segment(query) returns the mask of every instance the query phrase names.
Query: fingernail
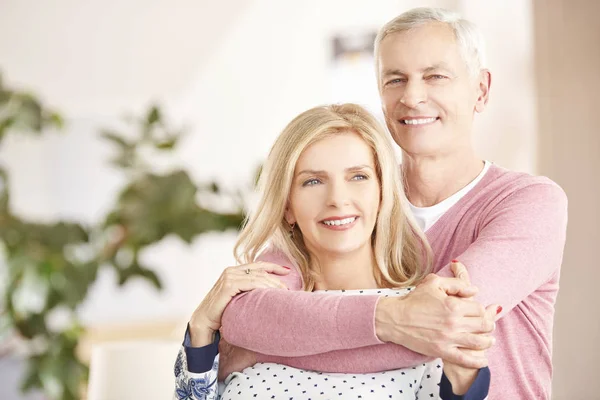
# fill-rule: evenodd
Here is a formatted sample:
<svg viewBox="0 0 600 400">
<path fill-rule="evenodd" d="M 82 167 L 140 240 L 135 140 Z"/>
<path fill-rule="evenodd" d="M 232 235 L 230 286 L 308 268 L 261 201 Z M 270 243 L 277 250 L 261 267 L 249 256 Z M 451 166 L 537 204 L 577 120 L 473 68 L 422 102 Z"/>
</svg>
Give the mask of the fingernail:
<svg viewBox="0 0 600 400">
<path fill-rule="evenodd" d="M 286 266 L 281 266 L 286 269 L 291 270 L 291 268 Z"/>
<path fill-rule="evenodd" d="M 497 314 L 501 313 L 503 309 L 501 306 L 498 306 L 497 310 Z"/>
<path fill-rule="evenodd" d="M 452 263 L 458 263 L 459 261 L 455 259 L 454 260 L 453 258 Z"/>
</svg>

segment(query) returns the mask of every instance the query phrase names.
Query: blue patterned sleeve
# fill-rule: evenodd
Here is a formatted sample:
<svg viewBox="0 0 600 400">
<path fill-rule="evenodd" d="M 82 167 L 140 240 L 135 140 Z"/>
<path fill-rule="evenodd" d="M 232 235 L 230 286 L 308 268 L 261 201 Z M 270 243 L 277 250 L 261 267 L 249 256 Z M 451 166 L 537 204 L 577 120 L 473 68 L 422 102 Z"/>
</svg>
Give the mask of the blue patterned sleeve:
<svg viewBox="0 0 600 400">
<path fill-rule="evenodd" d="M 189 331 L 189 326 L 186 331 L 184 340 L 177 357 L 174 368 L 175 380 L 175 389 L 173 397 L 174 400 L 219 400 L 218 385 L 217 381 L 219 360 L 218 348 L 218 344 L 220 337 L 217 332 L 214 342 L 206 346 L 198 348 L 191 347 Z"/>
</svg>

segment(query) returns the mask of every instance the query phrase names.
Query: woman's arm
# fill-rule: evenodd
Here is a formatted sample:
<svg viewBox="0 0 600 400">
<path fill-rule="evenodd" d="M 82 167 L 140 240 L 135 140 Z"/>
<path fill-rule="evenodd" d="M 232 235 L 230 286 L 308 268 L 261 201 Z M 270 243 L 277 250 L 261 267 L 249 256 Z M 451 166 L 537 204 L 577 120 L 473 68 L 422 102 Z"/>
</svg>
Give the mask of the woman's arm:
<svg viewBox="0 0 600 400">
<path fill-rule="evenodd" d="M 192 347 L 188 328 L 186 331 L 184 342 L 178 354 L 174 367 L 175 381 L 174 400 L 202 399 L 213 400 L 217 400 L 219 397 L 217 380 L 219 360 L 218 349 L 219 335 L 215 335 L 214 341 L 205 346 L 196 348 Z"/>
<path fill-rule="evenodd" d="M 266 263 L 255 263 L 247 265 L 227 268 L 194 312 L 188 325 L 182 347 L 179 352 L 175 363 L 174 370 L 176 383 L 173 398 L 177 400 L 199 399 L 218 400 L 219 345 L 220 337 L 219 330 L 223 311 L 229 302 L 236 294 L 258 288 L 281 288 L 285 287 L 278 278 L 271 274 L 287 274 L 289 270 L 283 267 Z"/>
</svg>

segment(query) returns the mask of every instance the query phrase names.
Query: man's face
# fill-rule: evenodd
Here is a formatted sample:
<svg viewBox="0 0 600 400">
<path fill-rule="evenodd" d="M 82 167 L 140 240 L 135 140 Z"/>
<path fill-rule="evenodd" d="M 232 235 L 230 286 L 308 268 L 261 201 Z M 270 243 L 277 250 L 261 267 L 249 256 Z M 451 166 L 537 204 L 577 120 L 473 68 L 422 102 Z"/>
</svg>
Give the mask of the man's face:
<svg viewBox="0 0 600 400">
<path fill-rule="evenodd" d="M 378 77 L 383 109 L 388 127 L 396 143 L 407 153 L 412 156 L 438 156 L 450 154 L 471 146 L 470 136 L 474 112 L 483 110 L 487 99 L 487 90 L 489 86 L 489 73 L 485 71 L 475 77 L 471 76 L 450 28 L 440 23 L 430 23 L 409 31 L 389 35 L 381 42 L 378 57 Z"/>
</svg>

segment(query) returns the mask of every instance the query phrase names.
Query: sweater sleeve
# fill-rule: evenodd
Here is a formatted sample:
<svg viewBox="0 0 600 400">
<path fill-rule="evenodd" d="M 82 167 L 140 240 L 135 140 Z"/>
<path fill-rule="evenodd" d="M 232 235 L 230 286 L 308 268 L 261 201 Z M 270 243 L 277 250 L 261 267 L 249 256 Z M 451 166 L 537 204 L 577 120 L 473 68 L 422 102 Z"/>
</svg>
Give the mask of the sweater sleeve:
<svg viewBox="0 0 600 400">
<path fill-rule="evenodd" d="M 540 183 L 527 186 L 513 193 L 498 204 L 487 215 L 475 240 L 462 254 L 453 256 L 467 267 L 472 281 L 480 290 L 477 300 L 484 304 L 501 304 L 505 314 L 541 286 L 559 274 L 566 236 L 567 214 L 567 197 L 559 186 L 550 181 L 546 183 Z M 444 276 L 452 276 L 449 265 L 441 269 L 438 274 Z"/>
<path fill-rule="evenodd" d="M 367 373 L 409 367 L 431 359 L 398 345 L 388 343 L 384 344 L 377 338 L 374 327 L 375 309 L 379 296 L 346 296 L 323 293 L 311 293 L 302 291 L 302 280 L 294 264 L 281 253 L 270 250 L 262 254 L 259 260 L 295 267 L 282 279 L 291 291 L 271 289 L 259 289 L 239 295 L 233 299 L 224 312 L 221 331 L 223 336 L 230 344 L 255 351 L 259 362 L 277 362 L 299 368 L 331 372 L 344 372 Z"/>
<path fill-rule="evenodd" d="M 349 349 L 383 343 L 375 336 L 374 319 L 377 296 L 346 296 L 323 293 L 311 293 L 302 291 L 302 281 L 299 273 L 294 264 L 279 252 L 269 251 L 260 256 L 260 260 L 278 264 L 295 266 L 288 275 L 281 277 L 290 290 L 284 291 L 273 289 L 258 289 L 236 296 L 227 307 L 223 315 L 221 332 L 226 341 L 233 345 L 269 355 L 298 357 L 343 349 Z"/>
</svg>

